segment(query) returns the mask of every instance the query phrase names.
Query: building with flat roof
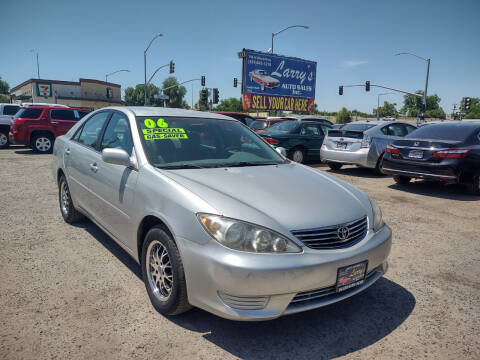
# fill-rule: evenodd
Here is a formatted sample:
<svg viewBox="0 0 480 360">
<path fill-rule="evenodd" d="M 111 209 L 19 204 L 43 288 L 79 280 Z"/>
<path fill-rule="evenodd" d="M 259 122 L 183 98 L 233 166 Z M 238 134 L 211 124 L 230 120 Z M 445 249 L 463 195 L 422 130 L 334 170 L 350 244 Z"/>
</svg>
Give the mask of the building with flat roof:
<svg viewBox="0 0 480 360">
<path fill-rule="evenodd" d="M 113 83 L 92 79 L 86 79 L 80 78 L 79 82 L 39 79 L 30 79 L 12 88 L 10 91 L 13 103 L 44 103 L 61 104 L 74 107 L 81 107 L 95 109 L 115 105 L 121 105 L 121 85 Z"/>
</svg>

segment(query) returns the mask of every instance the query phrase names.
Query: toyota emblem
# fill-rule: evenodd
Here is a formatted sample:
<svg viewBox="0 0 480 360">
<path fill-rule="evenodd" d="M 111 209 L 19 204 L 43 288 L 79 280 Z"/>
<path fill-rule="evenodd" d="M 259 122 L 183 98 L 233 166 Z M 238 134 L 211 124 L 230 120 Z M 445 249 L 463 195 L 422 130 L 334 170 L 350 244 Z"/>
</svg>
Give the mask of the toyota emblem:
<svg viewBox="0 0 480 360">
<path fill-rule="evenodd" d="M 342 227 L 337 230 L 337 235 L 340 240 L 346 240 L 348 238 L 349 234 L 349 229 L 346 227 Z"/>
</svg>

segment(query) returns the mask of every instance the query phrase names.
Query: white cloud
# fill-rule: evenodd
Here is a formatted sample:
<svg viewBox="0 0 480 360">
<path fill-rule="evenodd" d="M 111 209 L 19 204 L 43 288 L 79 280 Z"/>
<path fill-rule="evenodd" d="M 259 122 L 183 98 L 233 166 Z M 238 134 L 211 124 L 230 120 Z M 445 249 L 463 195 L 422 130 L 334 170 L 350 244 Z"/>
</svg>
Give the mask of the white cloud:
<svg viewBox="0 0 480 360">
<path fill-rule="evenodd" d="M 346 60 L 348 61 L 343 61 L 343 67 L 346 68 L 353 68 L 358 66 L 363 65 L 368 63 L 368 61 L 364 60 Z"/>
</svg>

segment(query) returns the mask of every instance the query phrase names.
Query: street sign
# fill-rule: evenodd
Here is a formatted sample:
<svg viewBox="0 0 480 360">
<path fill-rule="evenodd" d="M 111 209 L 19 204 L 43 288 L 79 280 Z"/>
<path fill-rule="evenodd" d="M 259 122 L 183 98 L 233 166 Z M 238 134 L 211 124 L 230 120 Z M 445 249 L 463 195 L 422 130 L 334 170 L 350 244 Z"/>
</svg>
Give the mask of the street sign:
<svg viewBox="0 0 480 360">
<path fill-rule="evenodd" d="M 152 97 L 154 97 L 154 99 L 163 100 L 168 100 L 169 98 L 169 96 L 168 95 L 160 94 L 156 94 Z"/>
<path fill-rule="evenodd" d="M 313 61 L 244 49 L 243 66 L 242 87 L 243 109 L 268 110 L 286 110 L 304 112 L 309 112 L 313 110 L 315 97 L 316 69 L 317 63 Z"/>
</svg>

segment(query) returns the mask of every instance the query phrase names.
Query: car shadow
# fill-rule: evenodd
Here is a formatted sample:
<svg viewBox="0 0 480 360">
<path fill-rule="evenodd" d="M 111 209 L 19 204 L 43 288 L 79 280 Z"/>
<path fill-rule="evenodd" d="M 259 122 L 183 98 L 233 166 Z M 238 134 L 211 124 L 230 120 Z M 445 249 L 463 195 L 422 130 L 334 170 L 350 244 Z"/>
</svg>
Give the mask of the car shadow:
<svg viewBox="0 0 480 360">
<path fill-rule="evenodd" d="M 353 166 L 348 166 L 350 167 L 342 167 L 342 168 L 338 170 L 328 169 L 327 172 L 334 174 L 360 177 L 371 178 L 384 178 L 388 175 L 377 175 L 374 171 L 374 169 L 365 168 Z"/>
<path fill-rule="evenodd" d="M 22 155 L 44 155 L 39 153 L 38 153 L 29 148 L 25 148 L 21 150 L 17 150 L 13 151 L 17 154 Z M 49 155 L 48 153 L 47 155 Z"/>
<path fill-rule="evenodd" d="M 360 350 L 373 344 L 388 335 L 403 323 L 412 312 L 416 304 L 414 295 L 398 284 L 383 277 L 363 292 L 340 302 L 325 307 L 264 322 L 240 322 L 224 319 L 197 308 L 178 316 L 164 316 L 171 322 L 187 330 L 202 333 L 204 338 L 232 355 L 246 359 L 291 359 L 304 358 L 327 359 L 342 356 Z M 85 230 L 125 265 L 142 281 L 140 265 L 124 250 L 95 224 L 86 218 L 85 220 L 74 225 Z"/>
<path fill-rule="evenodd" d="M 447 184 L 440 182 L 421 180 L 414 180 L 407 184 L 398 184 L 394 183 L 388 186 L 389 188 L 410 193 L 427 196 L 461 201 L 480 201 L 480 196 L 468 194 L 467 186 L 463 184 Z"/>
<path fill-rule="evenodd" d="M 184 314 L 167 318 L 172 322 L 191 331 L 204 333 L 204 338 L 233 355 L 245 359 L 297 359 L 304 358 L 327 359 L 342 356 L 359 350 L 369 346 L 385 337 L 403 323 L 413 311 L 416 301 L 413 295 L 403 287 L 385 278 L 381 278 L 376 283 L 363 292 L 344 301 L 321 308 L 264 322 L 237 322 L 221 318 L 199 309 L 194 309 Z"/>
<path fill-rule="evenodd" d="M 141 268 L 139 264 L 119 245 L 104 232 L 98 226 L 88 219 L 85 219 L 80 222 L 71 225 L 76 227 L 81 228 L 85 230 L 103 246 L 109 251 L 137 276 L 139 280 L 143 281 L 141 272 Z"/>
</svg>

